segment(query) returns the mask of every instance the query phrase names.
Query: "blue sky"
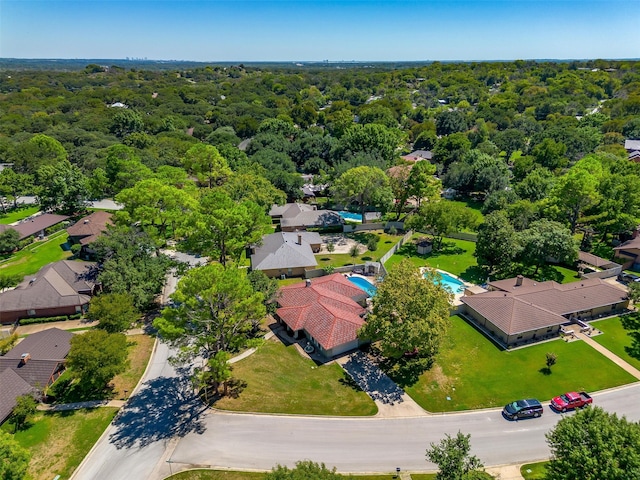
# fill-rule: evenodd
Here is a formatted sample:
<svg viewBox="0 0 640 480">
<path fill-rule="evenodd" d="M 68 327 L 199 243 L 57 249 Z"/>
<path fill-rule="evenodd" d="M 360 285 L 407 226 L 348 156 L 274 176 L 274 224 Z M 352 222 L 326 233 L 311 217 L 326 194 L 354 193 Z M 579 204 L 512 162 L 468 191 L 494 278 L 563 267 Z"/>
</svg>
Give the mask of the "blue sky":
<svg viewBox="0 0 640 480">
<path fill-rule="evenodd" d="M 327 59 L 332 61 L 437 60 L 475 60 L 553 58 L 640 58 L 640 0 L 475 0 L 376 0 L 302 0 L 290 1 L 248 0 L 62 1 L 0 0 L 0 58 L 137 58 L 209 61 L 312 61 Z"/>
</svg>

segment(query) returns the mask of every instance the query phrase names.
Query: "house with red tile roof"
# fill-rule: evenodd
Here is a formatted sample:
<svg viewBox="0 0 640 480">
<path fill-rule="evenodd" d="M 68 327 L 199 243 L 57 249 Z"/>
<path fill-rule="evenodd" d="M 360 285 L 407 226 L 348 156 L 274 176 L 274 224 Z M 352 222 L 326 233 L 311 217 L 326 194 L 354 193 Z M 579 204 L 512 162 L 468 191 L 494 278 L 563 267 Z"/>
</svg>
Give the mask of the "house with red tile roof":
<svg viewBox="0 0 640 480">
<path fill-rule="evenodd" d="M 366 299 L 368 294 L 352 283 L 340 273 L 330 275 L 282 287 L 278 299 L 279 307 L 276 312 L 278 320 L 297 338 L 301 334 L 305 335 L 309 341 L 320 353 L 329 358 L 359 347 L 362 343 L 357 336 L 358 330 L 364 325 L 366 312 Z"/>
<path fill-rule="evenodd" d="M 505 346 L 515 346 L 522 343 L 550 338 L 559 334 L 561 326 L 579 320 L 583 321 L 621 312 L 628 308 L 629 300 L 625 291 L 598 278 L 585 279 L 565 284 L 560 284 L 554 281 L 539 282 L 520 276 L 488 283 L 489 290 L 479 294 L 462 296 L 461 300 L 463 304 L 462 313 L 476 324 L 494 340 Z"/>
</svg>

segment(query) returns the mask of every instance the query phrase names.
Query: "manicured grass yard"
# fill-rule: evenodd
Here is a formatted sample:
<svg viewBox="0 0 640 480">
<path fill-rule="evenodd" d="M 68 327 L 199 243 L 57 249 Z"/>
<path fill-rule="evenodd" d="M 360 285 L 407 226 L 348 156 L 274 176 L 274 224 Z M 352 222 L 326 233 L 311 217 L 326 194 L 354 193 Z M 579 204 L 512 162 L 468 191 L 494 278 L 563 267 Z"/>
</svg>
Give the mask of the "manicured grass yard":
<svg viewBox="0 0 640 480">
<path fill-rule="evenodd" d="M 614 317 L 608 319 L 590 322 L 594 327 L 602 331 L 603 335 L 597 335 L 592 337 L 594 340 L 636 368 L 640 369 L 640 359 L 632 357 L 628 354 L 626 349 L 632 345 L 632 340 L 628 331 L 624 328 L 620 317 Z"/>
<path fill-rule="evenodd" d="M 375 404 L 365 393 L 352 386 L 350 379 L 337 363 L 318 366 L 313 361 L 302 357 L 292 345 L 286 347 L 277 339 L 271 339 L 258 349 L 255 353 L 233 365 L 232 377 L 246 383 L 246 387 L 240 391 L 236 398 L 228 396 L 217 401 L 214 406 L 226 410 L 272 413 L 351 416 L 364 415 L 374 415 L 377 411 Z"/>
<path fill-rule="evenodd" d="M 33 206 L 25 208 L 20 208 L 8 211 L 6 214 L 0 213 L 0 224 L 10 224 L 18 221 L 28 217 L 35 214 L 40 210 L 40 206 Z"/>
<path fill-rule="evenodd" d="M 545 476 L 545 472 L 546 466 L 549 463 L 545 461 L 531 464 L 526 464 L 522 466 L 520 470 L 521 474 L 525 480 L 543 480 Z"/>
<path fill-rule="evenodd" d="M 416 267 L 422 267 L 427 266 L 444 270 L 473 283 L 483 283 L 487 278 L 477 265 L 476 257 L 474 257 L 475 247 L 475 242 L 447 238 L 443 239 L 443 244 L 439 251 L 430 253 L 425 255 L 418 255 L 413 240 L 427 236 L 419 233 L 413 235 L 411 239 L 393 255 L 385 265 L 388 270 L 392 269 L 394 265 L 406 258 L 410 260 Z"/>
<path fill-rule="evenodd" d="M 244 472 L 228 471 L 206 470 L 193 470 L 176 474 L 168 478 L 168 480 L 261 480 L 265 478 L 266 473 L 258 472 Z M 347 478 L 353 478 L 359 480 L 387 480 L 396 479 L 395 474 L 391 475 L 381 475 L 351 476 L 343 475 Z M 412 474 L 412 479 L 434 480 L 435 475 L 427 475 L 413 476 Z"/>
<path fill-rule="evenodd" d="M 417 383 L 405 388 L 408 394 L 428 411 L 437 412 L 501 406 L 515 399 L 532 397 L 545 401 L 564 391 L 577 390 L 596 391 L 633 382 L 634 378 L 583 342 L 579 341 L 568 343 L 560 339 L 510 351 L 501 350 L 459 316 L 452 316 L 449 330 L 433 368 L 421 375 Z M 552 374 L 544 374 L 546 352 L 553 352 L 558 356 L 557 364 L 551 368 Z M 575 370 L 579 364 L 579 371 L 589 374 L 580 374 Z"/>
<path fill-rule="evenodd" d="M 132 335 L 127 337 L 128 342 L 133 344 L 129 350 L 129 355 L 130 365 L 126 372 L 115 377 L 111 383 L 115 386 L 113 392 L 115 399 L 124 399 L 124 392 L 127 391 L 127 397 L 130 396 L 133 390 L 142 376 L 147 365 L 152 352 L 155 339 L 148 335 Z"/>
<path fill-rule="evenodd" d="M 32 480 L 50 480 L 59 474 L 61 480 L 68 479 L 117 413 L 117 409 L 105 407 L 62 412 L 38 412 L 31 422 L 30 427 L 15 434 L 15 439 L 24 447 L 28 449 L 31 455 L 31 460 L 28 472 Z M 5 424 L 2 428 L 9 430 L 10 424 Z"/>
<path fill-rule="evenodd" d="M 361 245 L 360 250 L 361 254 L 354 257 L 347 253 L 330 253 L 324 252 L 315 256 L 318 263 L 318 268 L 322 268 L 331 265 L 335 267 L 357 264 L 361 264 L 367 261 L 377 261 L 393 247 L 402 237 L 401 235 L 389 235 L 380 230 L 376 230 L 369 232 L 361 232 L 345 234 L 348 238 L 357 240 Z M 379 237 L 378 246 L 375 251 L 370 251 L 366 248 L 367 238 L 369 234 L 374 234 Z"/>
<path fill-rule="evenodd" d="M 18 275 L 22 276 L 31 275 L 37 273 L 44 265 L 64 259 L 71 256 L 71 251 L 62 249 L 64 245 L 67 241 L 68 235 L 64 229 L 53 234 L 45 241 L 35 242 L 22 250 L 12 255 L 5 260 L 0 261 L 0 274 L 5 275 Z"/>
</svg>

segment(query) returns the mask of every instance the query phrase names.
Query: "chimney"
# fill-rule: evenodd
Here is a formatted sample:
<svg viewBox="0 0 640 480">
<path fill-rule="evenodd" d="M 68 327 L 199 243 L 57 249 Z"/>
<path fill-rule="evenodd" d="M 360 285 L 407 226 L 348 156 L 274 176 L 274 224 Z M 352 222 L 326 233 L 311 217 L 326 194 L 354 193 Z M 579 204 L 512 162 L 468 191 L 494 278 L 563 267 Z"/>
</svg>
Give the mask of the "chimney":
<svg viewBox="0 0 640 480">
<path fill-rule="evenodd" d="M 523 282 L 523 277 L 522 275 L 518 275 L 516 278 L 516 282 L 515 286 L 522 286 Z"/>
<path fill-rule="evenodd" d="M 299 233 L 297 235 L 297 244 L 300 245 L 302 244 L 302 235 L 303 234 Z"/>
<path fill-rule="evenodd" d="M 21 364 L 24 365 L 28 362 L 31 357 L 30 358 L 30 353 L 23 353 L 21 356 Z"/>
<path fill-rule="evenodd" d="M 305 287 L 310 287 L 311 285 L 311 279 L 306 279 L 305 282 Z"/>
</svg>

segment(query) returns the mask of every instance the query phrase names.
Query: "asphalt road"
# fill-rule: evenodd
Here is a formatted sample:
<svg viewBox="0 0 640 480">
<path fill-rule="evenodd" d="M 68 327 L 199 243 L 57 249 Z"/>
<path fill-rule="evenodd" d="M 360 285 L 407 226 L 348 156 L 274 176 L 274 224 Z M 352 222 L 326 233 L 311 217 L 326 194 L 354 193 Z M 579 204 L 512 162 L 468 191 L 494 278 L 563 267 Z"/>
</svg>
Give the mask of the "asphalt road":
<svg viewBox="0 0 640 480">
<path fill-rule="evenodd" d="M 549 452 L 544 436 L 563 415 L 551 412 L 547 405 L 542 418 L 513 421 L 504 420 L 499 410 L 487 410 L 457 414 L 436 415 L 429 417 L 394 419 L 352 418 L 321 418 L 261 415 L 207 414 L 205 418 L 205 433 L 196 435 L 190 434 L 180 440 L 169 458 L 173 463 L 207 465 L 224 468 L 269 470 L 277 463 L 292 465 L 298 460 L 307 459 L 326 463 L 342 472 L 389 472 L 400 466 L 403 470 L 416 471 L 436 470 L 436 466 L 425 461 L 425 451 L 431 442 L 438 442 L 446 433 L 454 435 L 458 430 L 471 434 L 472 450 L 488 466 L 535 461 L 548 458 Z M 594 402 L 608 411 L 614 411 L 625 414 L 629 420 L 640 421 L 640 383 L 635 385 L 594 395 Z"/>
</svg>

